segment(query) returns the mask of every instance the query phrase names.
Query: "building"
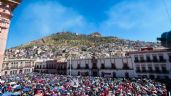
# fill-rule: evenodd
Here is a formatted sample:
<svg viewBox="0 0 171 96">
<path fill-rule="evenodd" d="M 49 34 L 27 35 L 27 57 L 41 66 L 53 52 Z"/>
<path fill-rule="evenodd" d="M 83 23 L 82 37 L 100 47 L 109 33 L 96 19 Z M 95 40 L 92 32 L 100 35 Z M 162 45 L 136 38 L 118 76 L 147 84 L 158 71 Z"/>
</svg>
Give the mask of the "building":
<svg viewBox="0 0 171 96">
<path fill-rule="evenodd" d="M 4 60 L 4 62 L 2 66 L 2 75 L 7 75 L 20 74 L 31 73 L 33 71 L 34 67 L 34 60 L 30 59 L 6 59 L 8 60 Z"/>
<path fill-rule="evenodd" d="M 131 58 L 132 57 L 119 57 L 103 58 L 96 58 L 94 55 L 92 58 L 86 59 L 74 59 L 68 60 L 67 65 L 68 70 L 67 71 L 68 76 L 69 74 L 75 76 L 79 75 L 86 76 L 94 76 L 111 77 L 136 77 L 136 74 L 134 68 L 133 62 Z"/>
<path fill-rule="evenodd" d="M 66 75 L 67 73 L 67 63 L 65 62 L 59 62 L 56 60 L 37 60 L 35 64 L 35 71 L 34 69 L 35 72 L 46 73 L 57 74 L 62 75 Z"/>
<path fill-rule="evenodd" d="M 139 77 L 156 78 L 165 79 L 170 78 L 171 80 L 171 49 L 161 49 L 145 48 L 141 49 L 143 50 L 137 51 L 129 52 L 129 57 L 130 55 L 133 60 L 135 69 L 135 70 L 138 76 Z"/>
<path fill-rule="evenodd" d="M 10 24 L 10 21 L 12 17 L 12 13 L 13 11 L 17 6 L 20 2 L 20 0 L 0 0 L 0 72 L 2 71 L 3 57 L 3 56 L 5 49 L 7 37 Z"/>
</svg>

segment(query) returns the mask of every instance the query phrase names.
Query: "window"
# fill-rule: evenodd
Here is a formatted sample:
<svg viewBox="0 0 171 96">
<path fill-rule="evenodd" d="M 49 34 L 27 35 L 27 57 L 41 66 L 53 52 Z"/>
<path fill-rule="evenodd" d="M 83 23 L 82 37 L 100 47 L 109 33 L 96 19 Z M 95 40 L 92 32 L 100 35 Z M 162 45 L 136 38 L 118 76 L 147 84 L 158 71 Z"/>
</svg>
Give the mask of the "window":
<svg viewBox="0 0 171 96">
<path fill-rule="evenodd" d="M 155 66 L 155 72 L 158 73 L 160 72 L 160 70 L 158 66 Z"/>
<path fill-rule="evenodd" d="M 138 56 L 136 55 L 135 54 L 134 59 L 135 61 L 133 62 L 138 62 L 139 60 L 138 61 Z"/>
<path fill-rule="evenodd" d="M 87 63 L 86 65 L 86 69 L 89 69 L 89 65 Z"/>
<path fill-rule="evenodd" d="M 147 72 L 145 67 L 143 65 L 142 70 L 142 72 Z"/>
<path fill-rule="evenodd" d="M 77 67 L 77 69 L 80 69 L 80 64 L 78 64 Z"/>
<path fill-rule="evenodd" d="M 127 63 L 124 63 L 123 65 L 123 69 L 129 69 L 129 67 Z"/>
<path fill-rule="evenodd" d="M 147 62 L 151 62 L 151 60 L 150 55 L 146 55 L 146 60 Z"/>
<path fill-rule="evenodd" d="M 136 67 L 136 72 L 140 72 L 140 67 Z"/>
<path fill-rule="evenodd" d="M 105 69 L 105 66 L 102 62 L 101 67 L 101 69 Z"/>
<path fill-rule="evenodd" d="M 160 62 L 164 62 L 165 61 L 163 55 L 159 55 L 159 58 Z"/>
<path fill-rule="evenodd" d="M 112 69 L 116 69 L 115 63 L 112 63 Z"/>
<path fill-rule="evenodd" d="M 153 55 L 153 62 L 158 62 L 157 57 L 156 55 Z"/>
<path fill-rule="evenodd" d="M 171 62 L 171 53 L 169 53 L 169 62 Z"/>
<path fill-rule="evenodd" d="M 162 70 L 166 71 L 166 67 L 162 67 Z"/>
<path fill-rule="evenodd" d="M 151 73 L 153 72 L 152 66 L 148 66 L 148 72 Z"/>
<path fill-rule="evenodd" d="M 163 66 L 161 67 L 162 69 L 162 73 L 169 73 L 169 72 L 166 67 L 167 66 Z"/>
<path fill-rule="evenodd" d="M 144 62 L 144 58 L 142 54 L 140 57 L 140 61 L 143 62 Z"/>
<path fill-rule="evenodd" d="M 93 63 L 93 69 L 97 69 L 97 63 Z"/>
</svg>

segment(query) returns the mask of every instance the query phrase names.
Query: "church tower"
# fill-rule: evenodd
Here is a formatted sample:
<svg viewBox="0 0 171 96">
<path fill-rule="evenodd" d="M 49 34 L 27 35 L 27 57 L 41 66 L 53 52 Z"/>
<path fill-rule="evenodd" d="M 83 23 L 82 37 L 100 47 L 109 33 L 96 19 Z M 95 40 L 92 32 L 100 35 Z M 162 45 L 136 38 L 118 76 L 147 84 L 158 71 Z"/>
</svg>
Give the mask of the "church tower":
<svg viewBox="0 0 171 96">
<path fill-rule="evenodd" d="M 2 69 L 3 57 L 6 45 L 7 38 L 9 29 L 10 23 L 12 17 L 12 13 L 13 11 L 19 4 L 21 0 L 0 0 L 0 74 L 1 76 Z"/>
</svg>

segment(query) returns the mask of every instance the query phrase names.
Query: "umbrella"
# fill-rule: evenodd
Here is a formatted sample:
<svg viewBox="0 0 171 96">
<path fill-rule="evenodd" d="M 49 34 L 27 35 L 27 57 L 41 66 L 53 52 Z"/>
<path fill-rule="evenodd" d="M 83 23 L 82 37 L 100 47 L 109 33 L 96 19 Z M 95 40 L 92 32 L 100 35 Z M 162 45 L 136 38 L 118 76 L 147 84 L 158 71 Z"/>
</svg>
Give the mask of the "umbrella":
<svg viewBox="0 0 171 96">
<path fill-rule="evenodd" d="M 0 80 L 0 83 L 4 83 L 5 81 L 4 80 Z"/>
<path fill-rule="evenodd" d="M 17 85 L 13 86 L 13 89 L 21 89 L 21 86 L 20 85 Z"/>
<path fill-rule="evenodd" d="M 15 83 L 17 82 L 11 82 L 8 84 L 13 85 L 17 84 Z"/>
<path fill-rule="evenodd" d="M 6 92 L 1 96 L 11 96 L 13 94 L 10 92 Z"/>
<path fill-rule="evenodd" d="M 23 91 L 25 92 L 29 92 L 30 90 L 30 88 L 24 88 Z"/>
<path fill-rule="evenodd" d="M 16 92 L 11 95 L 12 96 L 20 96 L 22 94 L 20 92 Z"/>
</svg>

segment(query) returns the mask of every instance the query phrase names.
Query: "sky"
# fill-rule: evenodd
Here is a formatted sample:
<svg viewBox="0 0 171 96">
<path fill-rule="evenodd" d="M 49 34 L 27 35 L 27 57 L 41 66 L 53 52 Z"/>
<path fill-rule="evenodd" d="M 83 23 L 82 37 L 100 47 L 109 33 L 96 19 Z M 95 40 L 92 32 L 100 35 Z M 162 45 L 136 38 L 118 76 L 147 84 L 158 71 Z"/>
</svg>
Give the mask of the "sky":
<svg viewBox="0 0 171 96">
<path fill-rule="evenodd" d="M 163 32 L 171 31 L 171 21 L 170 23 L 166 10 L 167 8 L 169 13 L 171 17 L 171 0 L 22 0 L 21 4 L 14 10 L 7 41 L 7 48 L 15 47 L 28 42 L 39 39 L 45 36 L 55 33 L 64 31 L 75 32 L 79 34 L 89 34 L 94 32 L 98 32 L 105 36 L 114 36 L 125 39 L 134 40 L 149 41 L 156 42 L 156 38 L 160 36 Z"/>
</svg>

